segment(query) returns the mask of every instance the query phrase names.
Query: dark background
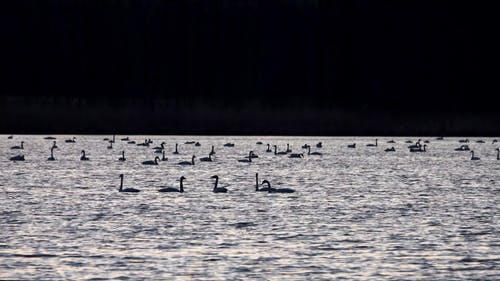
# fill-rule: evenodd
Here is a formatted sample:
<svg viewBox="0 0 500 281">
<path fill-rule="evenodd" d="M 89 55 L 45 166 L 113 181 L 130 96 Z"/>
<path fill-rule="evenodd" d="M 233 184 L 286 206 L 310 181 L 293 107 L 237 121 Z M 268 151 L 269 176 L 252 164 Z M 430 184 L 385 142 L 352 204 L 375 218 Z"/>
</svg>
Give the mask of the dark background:
<svg viewBox="0 0 500 281">
<path fill-rule="evenodd" d="M 0 2 L 0 133 L 116 133 L 203 134 L 388 135 L 498 135 L 500 118 L 494 98 L 498 94 L 497 69 L 498 35 L 495 8 L 479 1 L 463 3 L 459 1 L 275 0 L 14 0 Z"/>
</svg>

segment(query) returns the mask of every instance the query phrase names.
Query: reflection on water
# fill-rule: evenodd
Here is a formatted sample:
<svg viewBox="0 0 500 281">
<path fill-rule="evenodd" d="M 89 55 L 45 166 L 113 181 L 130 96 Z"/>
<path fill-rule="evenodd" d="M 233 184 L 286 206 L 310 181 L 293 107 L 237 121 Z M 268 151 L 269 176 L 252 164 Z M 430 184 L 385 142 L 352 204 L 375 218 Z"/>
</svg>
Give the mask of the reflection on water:
<svg viewBox="0 0 500 281">
<path fill-rule="evenodd" d="M 500 161 L 496 160 L 495 145 L 487 138 L 484 144 L 469 144 L 481 161 L 470 161 L 470 152 L 453 151 L 458 145 L 458 138 L 449 138 L 442 141 L 431 139 L 426 153 L 409 153 L 404 138 L 395 138 L 396 144 L 386 144 L 387 138 L 379 137 L 378 147 L 366 147 L 372 138 L 267 137 L 131 136 L 139 143 L 148 137 L 155 141 L 151 147 L 137 146 L 118 139 L 111 150 L 101 136 L 77 136 L 77 143 L 64 143 L 69 136 L 57 136 L 56 161 L 47 161 L 52 143 L 41 136 L 0 136 L 0 279 L 64 279 L 119 278 L 142 279 L 160 278 L 225 280 L 250 279 L 300 280 L 309 279 L 443 279 L 497 279 L 500 273 L 500 237 L 499 233 L 500 195 L 499 179 Z M 271 194 L 255 191 L 255 172 L 277 187 L 293 188 L 298 192 L 290 194 Z M 278 151 L 284 151 L 288 142 L 294 152 L 304 152 L 304 158 L 293 159 L 265 152 L 268 144 L 278 144 Z M 153 160 L 156 155 L 152 148 L 162 142 L 166 142 L 167 161 L 155 166 L 140 165 L 142 161 Z M 198 162 L 193 166 L 180 166 L 175 163 L 189 160 L 193 154 L 199 158 L 207 155 L 215 145 L 214 162 Z M 22 140 L 26 162 L 12 162 L 7 159 L 16 153 L 9 148 Z M 161 186 L 178 186 L 181 175 L 187 177 L 184 183 L 185 193 L 157 193 Z M 125 174 L 124 186 L 142 189 L 138 194 L 117 193 L 120 172 Z M 216 173 L 220 178 L 219 184 L 230 189 L 227 194 L 212 194 L 213 180 L 209 178 Z M 309 156 L 301 146 L 305 143 L 312 144 L 312 151 L 320 151 L 324 156 Z M 250 164 L 236 161 L 247 156 L 250 149 L 258 155 Z M 81 149 L 86 149 L 90 161 L 79 161 Z M 118 161 L 122 150 L 126 151 L 127 162 Z M 384 148 L 396 147 L 396 152 L 385 153 Z M 184 144 L 185 141 L 199 141 L 201 145 Z M 179 142 L 179 155 L 172 153 Z M 228 142 L 235 143 L 235 147 L 223 147 Z M 357 143 L 355 150 L 346 146 L 352 143 Z M 323 148 L 313 146 L 321 140 Z"/>
</svg>

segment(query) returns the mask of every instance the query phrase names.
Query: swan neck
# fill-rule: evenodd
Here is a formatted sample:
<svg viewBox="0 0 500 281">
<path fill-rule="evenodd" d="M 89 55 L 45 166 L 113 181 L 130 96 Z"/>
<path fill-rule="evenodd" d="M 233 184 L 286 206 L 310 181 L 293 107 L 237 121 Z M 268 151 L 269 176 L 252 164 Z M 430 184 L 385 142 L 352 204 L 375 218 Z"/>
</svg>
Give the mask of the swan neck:
<svg viewBox="0 0 500 281">
<path fill-rule="evenodd" d="M 259 190 L 258 179 L 258 173 L 256 173 L 256 185 L 255 188 L 257 192 Z"/>
<path fill-rule="evenodd" d="M 123 177 L 120 177 L 120 184 L 119 191 L 122 191 L 123 187 Z"/>
<path fill-rule="evenodd" d="M 215 178 L 215 180 L 214 189 L 212 190 L 216 190 L 217 188 L 218 182 L 218 178 Z"/>
</svg>

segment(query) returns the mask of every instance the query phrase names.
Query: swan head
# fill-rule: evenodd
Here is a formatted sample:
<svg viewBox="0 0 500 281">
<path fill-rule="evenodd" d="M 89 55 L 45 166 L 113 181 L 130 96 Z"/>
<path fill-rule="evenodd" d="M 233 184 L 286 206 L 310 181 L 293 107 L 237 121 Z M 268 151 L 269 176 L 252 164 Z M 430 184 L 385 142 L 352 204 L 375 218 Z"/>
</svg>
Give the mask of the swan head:
<svg viewBox="0 0 500 281">
<path fill-rule="evenodd" d="M 82 150 L 81 153 L 85 153 L 85 150 Z"/>
<path fill-rule="evenodd" d="M 124 176 L 124 174 L 120 174 L 119 177 L 119 178 L 123 178 Z"/>
<path fill-rule="evenodd" d="M 265 184 L 270 185 L 270 182 L 267 180 L 263 180 L 262 183 L 263 186 Z"/>
<path fill-rule="evenodd" d="M 217 179 L 218 179 L 218 176 L 216 175 L 214 175 L 210 178 Z"/>
<path fill-rule="evenodd" d="M 186 179 L 184 176 L 181 176 L 180 179 L 180 181 L 182 181 Z"/>
</svg>

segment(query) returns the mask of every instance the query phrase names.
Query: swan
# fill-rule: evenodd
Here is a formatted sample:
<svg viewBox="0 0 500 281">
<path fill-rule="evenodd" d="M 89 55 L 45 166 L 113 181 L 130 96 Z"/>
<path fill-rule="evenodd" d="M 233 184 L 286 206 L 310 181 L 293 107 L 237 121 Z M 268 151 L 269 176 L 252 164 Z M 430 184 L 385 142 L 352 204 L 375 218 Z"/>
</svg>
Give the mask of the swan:
<svg viewBox="0 0 500 281">
<path fill-rule="evenodd" d="M 250 163 L 253 161 L 251 160 L 252 158 L 253 151 L 250 151 L 249 153 L 248 160 L 247 158 L 243 159 L 239 159 L 236 161 L 246 163 Z"/>
<path fill-rule="evenodd" d="M 262 185 L 267 184 L 268 192 L 271 193 L 293 193 L 296 191 L 293 189 L 287 188 L 283 188 L 275 189 L 277 188 L 272 188 L 270 182 L 266 180 L 265 179 L 262 183 Z"/>
<path fill-rule="evenodd" d="M 322 142 L 320 142 L 316 144 L 317 149 L 318 148 L 322 148 Z"/>
<path fill-rule="evenodd" d="M 227 143 L 222 146 L 229 147 L 234 147 L 234 143 Z"/>
<path fill-rule="evenodd" d="M 196 142 L 192 141 L 186 141 L 185 144 L 193 144 Z"/>
<path fill-rule="evenodd" d="M 476 143 L 485 143 L 485 141 L 481 140 L 477 140 Z"/>
<path fill-rule="evenodd" d="M 129 141 L 129 137 L 124 137 L 126 138 L 121 138 L 121 141 Z"/>
<path fill-rule="evenodd" d="M 50 136 L 46 137 L 44 137 L 44 139 L 49 140 L 54 140 L 57 138 Z"/>
<path fill-rule="evenodd" d="M 83 150 L 81 151 L 82 155 L 80 158 L 81 161 L 87 161 L 90 159 L 87 157 L 86 156 L 85 150 Z"/>
<path fill-rule="evenodd" d="M 309 147 L 308 150 L 308 155 L 317 155 L 321 156 L 322 154 L 323 153 L 317 152 L 312 152 L 311 154 L 311 147 Z"/>
<path fill-rule="evenodd" d="M 261 145 L 264 144 L 260 141 L 256 142 L 257 145 Z"/>
<path fill-rule="evenodd" d="M 290 148 L 288 143 L 287 142 L 287 147 L 286 152 L 289 153 L 293 151 L 290 149 Z"/>
<path fill-rule="evenodd" d="M 250 157 L 253 158 L 259 158 L 258 154 L 257 156 L 252 150 L 251 153 Z"/>
<path fill-rule="evenodd" d="M 125 175 L 121 174 L 119 176 L 121 180 L 120 182 L 120 186 L 118 191 L 121 192 L 131 192 L 135 193 L 140 192 L 140 190 L 133 188 L 125 188 L 124 190 L 123 185 L 123 180 L 124 176 Z"/>
<path fill-rule="evenodd" d="M 165 151 L 163 149 L 162 153 L 162 157 L 161 161 L 168 161 L 168 159 L 165 155 Z"/>
<path fill-rule="evenodd" d="M 395 143 L 395 141 L 394 140 L 391 140 L 387 141 L 387 143 Z"/>
<path fill-rule="evenodd" d="M 55 160 L 53 153 L 54 147 L 55 146 L 51 147 L 50 151 L 51 155 L 50 156 L 47 160 L 48 161 L 55 161 L 56 159 Z"/>
<path fill-rule="evenodd" d="M 163 151 L 165 143 L 166 142 L 163 142 L 160 144 L 161 145 L 153 148 L 155 150 L 160 150 L 160 152 L 159 152 L 160 154 L 162 149 Z"/>
<path fill-rule="evenodd" d="M 378 145 L 378 139 L 375 139 L 375 144 L 371 143 L 366 145 L 368 147 L 377 147 Z"/>
<path fill-rule="evenodd" d="M 7 137 L 9 138 L 7 139 L 13 139 L 13 136 L 11 135 Z"/>
<path fill-rule="evenodd" d="M 136 142 L 132 140 L 133 141 L 129 141 L 126 143 L 131 144 L 136 144 Z"/>
<path fill-rule="evenodd" d="M 107 138 L 103 138 L 103 141 L 110 141 L 110 139 L 106 137 Z"/>
<path fill-rule="evenodd" d="M 427 145 L 423 145 L 423 146 L 424 147 L 420 146 L 416 148 L 410 148 L 410 152 L 426 152 L 426 149 Z"/>
<path fill-rule="evenodd" d="M 122 153 L 122 157 L 121 157 L 117 160 L 122 161 L 126 161 L 125 155 L 125 151 L 123 149 Z"/>
<path fill-rule="evenodd" d="M 56 145 L 56 141 L 53 141 L 52 149 L 53 148 L 55 149 L 59 147 Z"/>
<path fill-rule="evenodd" d="M 166 187 L 158 190 L 158 192 L 177 192 L 182 193 L 184 192 L 183 185 L 183 180 L 187 179 L 183 176 L 181 176 L 180 179 L 180 187 L 179 189 L 172 187 Z"/>
<path fill-rule="evenodd" d="M 388 148 L 383 151 L 387 152 L 395 152 L 395 148 L 393 147 L 389 148 Z"/>
<path fill-rule="evenodd" d="M 307 149 L 311 146 L 308 144 L 304 144 L 302 147 L 302 149 Z"/>
<path fill-rule="evenodd" d="M 175 152 L 174 150 L 173 154 L 179 154 L 178 149 L 178 143 L 175 143 Z"/>
<path fill-rule="evenodd" d="M 109 141 L 109 146 L 108 144 L 107 149 L 113 149 L 113 145 L 112 147 L 113 142 L 111 141 Z"/>
<path fill-rule="evenodd" d="M 178 165 L 195 165 L 194 159 L 197 157 L 194 155 L 193 154 L 192 159 L 191 161 L 183 161 L 178 163 Z"/>
<path fill-rule="evenodd" d="M 471 152 L 471 160 L 481 160 L 479 159 L 481 158 L 474 156 L 474 151 L 473 150 L 469 151 Z"/>
<path fill-rule="evenodd" d="M 277 152 L 277 145 L 272 146 L 274 147 L 274 154 L 277 155 L 284 155 L 288 153 L 281 151 L 283 152 Z"/>
<path fill-rule="evenodd" d="M 270 149 L 270 145 L 268 142 L 266 152 L 268 152 L 268 153 L 273 151 Z"/>
<path fill-rule="evenodd" d="M 201 162 L 211 162 L 213 161 L 211 157 L 211 155 L 213 154 L 209 153 L 208 157 L 203 157 L 199 159 Z"/>
<path fill-rule="evenodd" d="M 262 192 L 267 192 L 269 191 L 269 187 L 267 187 L 259 188 L 258 172 L 257 174 L 256 172 L 256 178 L 255 191 Z"/>
<path fill-rule="evenodd" d="M 12 146 L 11 149 L 24 149 L 24 141 L 21 141 L 20 146 Z"/>
<path fill-rule="evenodd" d="M 303 158 L 303 154 L 301 153 L 293 153 L 289 155 L 289 158 Z"/>
<path fill-rule="evenodd" d="M 460 147 L 453 149 L 456 151 L 469 151 L 470 149 L 468 145 L 461 145 Z"/>
<path fill-rule="evenodd" d="M 224 187 L 220 187 L 216 186 L 218 185 L 218 179 L 219 179 L 217 175 L 215 175 L 210 178 L 212 178 L 216 179 L 215 180 L 213 191 L 215 193 L 227 193 L 227 189 Z"/>
<path fill-rule="evenodd" d="M 442 137 L 437 137 L 436 140 L 444 140 L 444 138 Z"/>
<path fill-rule="evenodd" d="M 356 143 L 352 143 L 354 144 L 348 144 L 347 147 L 350 148 L 355 148 L 356 147 Z"/>
<path fill-rule="evenodd" d="M 198 147 L 202 145 L 198 142 L 196 142 L 195 145 L 196 146 Z"/>
<path fill-rule="evenodd" d="M 461 139 L 460 138 L 459 143 L 468 143 L 469 141 L 469 139 Z"/>
<path fill-rule="evenodd" d="M 157 156 L 153 159 L 155 160 L 151 160 L 143 161 L 142 164 L 145 165 L 158 165 L 158 161 L 161 159 Z"/>
<path fill-rule="evenodd" d="M 500 149 L 498 148 L 496 149 L 497 153 L 497 160 L 500 160 Z"/>
<path fill-rule="evenodd" d="M 67 139 L 66 138 L 65 143 L 75 143 L 76 141 L 76 137 L 71 138 L 73 139 Z"/>
<path fill-rule="evenodd" d="M 14 161 L 25 161 L 24 155 L 19 155 L 11 157 L 10 156 L 9 160 Z"/>
</svg>

